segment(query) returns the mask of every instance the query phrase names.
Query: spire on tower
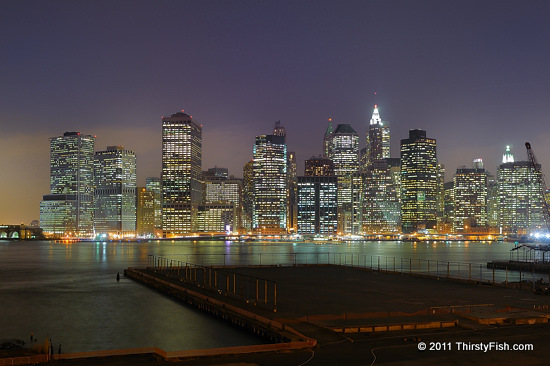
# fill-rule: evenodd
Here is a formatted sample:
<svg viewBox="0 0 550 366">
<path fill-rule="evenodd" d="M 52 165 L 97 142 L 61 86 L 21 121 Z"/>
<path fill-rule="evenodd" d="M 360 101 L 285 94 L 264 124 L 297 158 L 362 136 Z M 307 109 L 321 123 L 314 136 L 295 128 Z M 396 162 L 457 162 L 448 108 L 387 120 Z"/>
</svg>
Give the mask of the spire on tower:
<svg viewBox="0 0 550 366">
<path fill-rule="evenodd" d="M 382 121 L 381 120 L 378 109 L 377 105 L 375 105 L 374 108 L 372 116 L 370 121 L 370 125 L 381 124 Z"/>
</svg>

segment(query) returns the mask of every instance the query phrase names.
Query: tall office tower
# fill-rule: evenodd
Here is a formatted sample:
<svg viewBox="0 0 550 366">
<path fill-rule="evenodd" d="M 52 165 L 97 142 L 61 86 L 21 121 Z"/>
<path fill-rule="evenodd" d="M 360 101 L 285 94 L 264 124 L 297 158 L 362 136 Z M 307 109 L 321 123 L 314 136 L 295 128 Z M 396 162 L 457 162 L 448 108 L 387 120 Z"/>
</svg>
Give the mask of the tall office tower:
<svg viewBox="0 0 550 366">
<path fill-rule="evenodd" d="M 444 182 L 444 218 L 442 222 L 440 222 L 439 233 L 444 233 L 448 234 L 452 233 L 452 224 L 454 221 L 454 210 L 455 206 L 454 195 L 454 181 Z"/>
<path fill-rule="evenodd" d="M 497 177 L 499 204 L 498 213 L 498 224 L 501 233 L 517 235 L 525 235 L 545 227 L 543 212 L 543 206 L 541 185 L 540 166 L 537 172 L 531 165 L 530 161 L 515 161 L 508 145 L 502 161 L 497 170 Z"/>
<path fill-rule="evenodd" d="M 332 120 L 333 119 L 329 118 L 328 123 L 328 125 L 323 138 L 323 157 L 328 157 L 330 153 L 330 142 L 331 136 L 334 131 L 332 124 Z"/>
<path fill-rule="evenodd" d="M 287 190 L 288 194 L 287 203 L 287 228 L 290 233 L 295 233 L 297 228 L 297 165 L 296 156 L 295 152 L 288 152 L 287 159 Z"/>
<path fill-rule="evenodd" d="M 472 226 L 487 226 L 487 174 L 484 168 L 481 159 L 474 160 L 474 168 L 458 168 L 453 180 L 454 186 L 454 210 L 453 231 L 456 233 L 468 232 Z"/>
<path fill-rule="evenodd" d="M 330 176 L 313 175 L 309 176 L 299 176 L 297 184 L 298 205 L 297 214 L 297 232 L 302 235 L 313 235 L 317 234 L 324 235 L 335 235 L 337 232 L 337 176 Z"/>
<path fill-rule="evenodd" d="M 487 204 L 488 226 L 491 228 L 498 228 L 498 217 L 499 199 L 498 186 L 497 181 L 495 176 L 487 172 L 488 178 L 487 200 Z"/>
<path fill-rule="evenodd" d="M 137 187 L 136 212 L 136 232 L 139 237 L 154 237 L 155 231 L 155 193 L 149 190 L 145 187 Z"/>
<path fill-rule="evenodd" d="M 285 234 L 287 231 L 287 189 L 288 185 L 287 180 L 287 150 L 284 137 L 275 135 L 262 135 L 256 137 L 253 153 L 253 179 L 254 183 L 253 192 L 252 220 L 252 227 L 254 231 L 264 234 Z"/>
<path fill-rule="evenodd" d="M 367 166 L 377 160 L 390 157 L 390 133 L 388 123 L 381 120 L 377 105 L 375 105 L 366 136 L 365 165 Z"/>
<path fill-rule="evenodd" d="M 444 186 L 445 182 L 445 168 L 443 164 L 438 164 L 437 169 L 438 173 L 437 174 L 437 217 L 438 223 L 445 222 L 445 209 L 444 205 L 445 199 L 445 190 Z"/>
<path fill-rule="evenodd" d="M 182 111 L 171 116 L 162 118 L 162 173 L 161 177 L 163 206 L 162 205 L 163 225 L 163 236 L 168 237 L 191 232 L 196 229 L 195 220 L 197 210 L 202 198 L 201 185 L 202 141 L 202 126 Z"/>
<path fill-rule="evenodd" d="M 40 218 L 41 226 L 46 234 L 88 237 L 93 235 L 93 198 L 94 182 L 93 178 L 94 156 L 94 148 L 95 136 L 82 135 L 78 132 L 65 132 L 63 136 L 50 138 L 50 194 L 44 195 L 40 205 Z"/>
<path fill-rule="evenodd" d="M 104 234 L 111 237 L 126 237 L 135 236 L 136 224 L 136 157 L 134 151 L 126 150 L 121 146 L 108 146 L 106 151 L 99 151 L 95 152 L 94 175 L 95 184 L 94 201 L 95 206 L 94 219 L 94 229 L 97 235 Z"/>
<path fill-rule="evenodd" d="M 214 231 L 228 231 L 233 232 L 241 227 L 242 203 L 242 187 L 243 181 L 240 179 L 228 178 L 226 173 L 222 177 L 214 175 L 205 176 L 205 206 L 199 208 L 199 213 L 204 215 L 207 211 L 207 216 L 208 220 L 203 220 L 204 226 L 198 231 L 209 231 L 208 228 L 216 227 L 221 228 Z"/>
<path fill-rule="evenodd" d="M 254 190 L 253 163 L 252 159 L 243 166 L 243 175 L 242 198 L 242 223 L 243 231 L 246 232 L 250 231 L 252 228 L 252 216 L 253 198 Z"/>
<path fill-rule="evenodd" d="M 401 210 L 399 200 L 399 186 L 396 184 L 394 176 L 400 171 L 400 160 L 396 158 L 374 160 L 366 169 L 363 175 L 364 194 L 363 195 L 363 214 L 362 229 L 364 234 L 379 233 L 391 233 L 400 232 L 400 222 Z"/>
<path fill-rule="evenodd" d="M 338 179 L 338 232 L 342 234 L 352 234 L 356 233 L 354 229 L 360 226 L 360 222 L 356 222 L 354 211 L 353 193 L 354 189 L 352 176 L 358 172 L 359 168 L 359 149 L 358 147 L 359 137 L 356 131 L 348 124 L 339 124 L 329 138 L 329 158 L 333 161 L 334 167 L 334 172 Z"/>
<path fill-rule="evenodd" d="M 334 176 L 334 165 L 331 159 L 324 157 L 317 157 L 313 156 L 305 161 L 305 176 Z"/>
<path fill-rule="evenodd" d="M 157 232 L 162 229 L 162 194 L 161 181 L 159 177 L 146 177 L 146 184 L 145 188 L 153 193 L 154 205 L 154 226 Z"/>
<path fill-rule="evenodd" d="M 426 131 L 417 129 L 409 130 L 409 139 L 401 139 L 401 195 L 402 229 L 403 233 L 412 233 L 421 230 L 431 230 L 436 228 L 437 222 L 438 166 L 436 152 L 436 139 L 426 138 Z"/>
</svg>

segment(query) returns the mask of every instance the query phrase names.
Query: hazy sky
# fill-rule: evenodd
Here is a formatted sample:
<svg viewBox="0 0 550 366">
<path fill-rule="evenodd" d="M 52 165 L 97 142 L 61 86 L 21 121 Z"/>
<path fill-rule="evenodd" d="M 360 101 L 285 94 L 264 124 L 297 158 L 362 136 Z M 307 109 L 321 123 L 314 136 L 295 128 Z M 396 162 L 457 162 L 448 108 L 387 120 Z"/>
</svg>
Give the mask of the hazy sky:
<svg viewBox="0 0 550 366">
<path fill-rule="evenodd" d="M 420 128 L 437 141 L 438 159 L 447 167 L 446 180 L 451 180 L 454 170 L 462 165 L 471 166 L 473 158 L 482 158 L 487 169 L 495 173 L 507 143 L 518 160 L 526 159 L 524 141 L 529 141 L 547 173 L 550 161 L 550 1 L 452 0 L 268 1 L 135 1 L 50 1 L 0 0 L 0 224 L 26 223 L 39 218 L 39 203 L 43 194 L 49 193 L 49 137 L 62 135 L 66 130 L 96 135 L 96 151 L 111 145 L 122 145 L 136 152 L 138 163 L 138 184 L 144 184 L 146 176 L 160 176 L 161 118 L 183 109 L 203 125 L 203 169 L 216 166 L 229 168 L 230 174 L 242 177 L 242 166 L 251 159 L 254 136 L 271 132 L 275 121 L 280 120 L 287 130 L 289 151 L 296 151 L 300 174 L 306 158 L 321 153 L 322 137 L 329 117 L 336 123 L 350 123 L 360 135 L 361 148 L 374 104 L 378 104 L 382 119 L 390 122 L 393 156 L 399 156 L 399 140 L 408 137 L 408 129 Z"/>
</svg>

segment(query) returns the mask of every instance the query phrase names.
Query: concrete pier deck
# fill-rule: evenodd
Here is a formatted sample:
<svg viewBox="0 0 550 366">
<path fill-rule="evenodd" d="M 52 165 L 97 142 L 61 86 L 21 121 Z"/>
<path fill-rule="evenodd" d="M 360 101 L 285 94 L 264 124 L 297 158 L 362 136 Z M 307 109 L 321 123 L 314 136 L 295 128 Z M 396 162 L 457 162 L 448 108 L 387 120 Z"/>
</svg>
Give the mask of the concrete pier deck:
<svg viewBox="0 0 550 366">
<path fill-rule="evenodd" d="M 207 365 L 208 364 L 278 365 L 288 363 L 309 365 L 363 365 L 374 364 L 399 365 L 480 364 L 545 364 L 550 355 L 547 339 L 550 337 L 550 325 L 548 324 L 550 296 L 542 296 L 526 290 L 417 277 L 340 266 L 255 267 L 232 268 L 233 271 L 251 276 L 259 276 L 277 282 L 277 312 L 187 284 L 163 278 L 162 274 L 151 274 L 159 280 L 171 282 L 190 292 L 208 297 L 208 302 L 219 301 L 219 305 L 225 309 L 234 307 L 256 320 L 267 320 L 268 328 L 275 332 L 287 332 L 283 343 L 304 342 L 297 347 L 273 348 L 273 350 L 251 350 L 251 352 L 232 352 L 227 348 L 224 353 L 201 354 L 200 351 L 188 357 L 182 354 L 167 361 L 136 356 L 102 358 L 100 364 L 122 364 L 125 359 L 137 357 L 147 364 Z M 497 342 L 498 344 L 532 344 L 533 350 L 501 352 L 494 350 L 488 352 L 465 351 L 458 348 L 460 344 Z M 444 344 L 451 349 L 437 351 L 419 350 L 419 342 L 425 342 L 428 345 Z M 65 364 L 71 364 L 69 359 L 59 360 Z M 77 364 L 86 364 L 82 358 Z"/>
</svg>

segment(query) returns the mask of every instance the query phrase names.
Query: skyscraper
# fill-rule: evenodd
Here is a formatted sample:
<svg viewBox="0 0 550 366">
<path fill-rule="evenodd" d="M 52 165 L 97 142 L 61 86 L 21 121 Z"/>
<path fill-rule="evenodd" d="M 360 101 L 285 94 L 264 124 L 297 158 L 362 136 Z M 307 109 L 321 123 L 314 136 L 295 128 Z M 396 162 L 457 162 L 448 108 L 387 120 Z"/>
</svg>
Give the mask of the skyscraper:
<svg viewBox="0 0 550 366">
<path fill-rule="evenodd" d="M 401 139 L 401 196 L 402 230 L 405 233 L 411 233 L 416 231 L 432 229 L 436 228 L 437 222 L 438 184 L 438 168 L 436 152 L 436 139 L 426 138 L 426 131 L 417 129 L 409 130 L 409 139 Z"/>
<path fill-rule="evenodd" d="M 338 233 L 345 234 L 358 233 L 361 223 L 356 221 L 356 212 L 353 197 L 353 191 L 361 192 L 361 189 L 354 189 L 352 176 L 358 173 L 359 167 L 359 137 L 356 131 L 348 124 L 339 124 L 335 130 L 330 134 L 329 141 L 329 157 L 333 162 L 334 168 L 334 172 L 338 180 Z"/>
<path fill-rule="evenodd" d="M 45 233 L 60 235 L 66 235 L 87 237 L 93 235 L 93 204 L 94 182 L 93 178 L 94 162 L 94 147 L 95 137 L 90 135 L 82 135 L 78 132 L 65 132 L 63 136 L 50 138 L 50 194 L 44 195 L 40 205 L 40 221 Z"/>
<path fill-rule="evenodd" d="M 545 227 L 543 212 L 544 207 L 541 187 L 540 166 L 538 172 L 534 169 L 529 161 L 515 161 L 508 145 L 502 161 L 497 170 L 498 202 L 498 223 L 501 233 L 519 235 L 525 235 Z"/>
<path fill-rule="evenodd" d="M 95 184 L 94 199 L 94 228 L 96 235 L 104 234 L 109 236 L 122 237 L 135 236 L 136 226 L 136 157 L 134 151 L 126 150 L 121 146 L 108 146 L 106 150 L 95 152 L 94 177 Z"/>
<path fill-rule="evenodd" d="M 155 193 L 145 187 L 137 187 L 136 204 L 136 232 L 139 237 L 153 237 L 155 232 Z"/>
<path fill-rule="evenodd" d="M 457 233 L 466 232 L 473 226 L 487 226 L 487 174 L 484 168 L 481 159 L 476 159 L 474 162 L 474 168 L 458 168 L 453 180 L 454 206 L 453 214 L 454 218 L 453 223 L 453 230 Z"/>
<path fill-rule="evenodd" d="M 159 177 L 147 177 L 146 180 L 146 187 L 145 185 L 146 190 L 152 192 L 153 196 L 154 204 L 153 202 L 154 210 L 154 226 L 155 230 L 160 231 L 162 228 L 162 198 L 161 185 L 161 181 Z"/>
<path fill-rule="evenodd" d="M 242 198 L 242 226 L 245 231 L 246 232 L 252 229 L 252 221 L 253 201 L 254 189 L 253 160 L 249 160 L 243 167 L 243 175 Z"/>
<path fill-rule="evenodd" d="M 202 126 L 182 111 L 171 116 L 162 118 L 162 173 L 161 177 L 163 206 L 162 205 L 163 225 L 163 236 L 168 237 L 191 232 L 196 229 L 194 220 L 202 197 L 201 189 L 202 137 Z"/>
<path fill-rule="evenodd" d="M 333 119 L 329 118 L 327 128 L 323 137 L 323 155 L 324 157 L 328 157 L 330 153 L 330 140 L 331 136 L 334 131 L 332 124 L 332 120 Z"/>
<path fill-rule="evenodd" d="M 287 176 L 287 150 L 284 137 L 275 135 L 262 135 L 256 137 L 253 153 L 253 180 L 254 184 L 253 191 L 252 224 L 252 228 L 257 232 L 264 234 L 282 234 L 286 233 L 287 217 L 287 189 L 288 185 Z"/>
<path fill-rule="evenodd" d="M 390 134 L 388 122 L 382 122 L 377 105 L 375 105 L 366 135 L 366 150 L 365 154 L 366 166 L 370 165 L 376 160 L 390 157 Z"/>
<path fill-rule="evenodd" d="M 401 210 L 399 200 L 399 187 L 395 179 L 400 170 L 400 162 L 398 158 L 388 158 L 373 161 L 365 170 L 363 174 L 363 184 L 364 188 L 363 201 L 363 233 L 394 233 L 400 231 L 400 222 Z"/>
</svg>

